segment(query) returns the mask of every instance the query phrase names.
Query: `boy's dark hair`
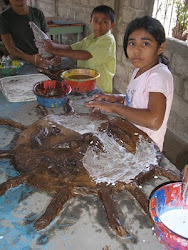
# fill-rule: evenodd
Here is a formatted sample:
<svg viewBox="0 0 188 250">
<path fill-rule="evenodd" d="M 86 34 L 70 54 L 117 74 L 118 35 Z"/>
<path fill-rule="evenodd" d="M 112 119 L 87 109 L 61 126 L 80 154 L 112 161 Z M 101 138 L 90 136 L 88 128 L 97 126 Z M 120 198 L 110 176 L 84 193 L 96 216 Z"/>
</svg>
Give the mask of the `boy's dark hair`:
<svg viewBox="0 0 188 250">
<path fill-rule="evenodd" d="M 94 8 L 91 14 L 91 19 L 93 15 L 93 14 L 97 12 L 106 13 L 104 14 L 108 15 L 112 23 L 116 22 L 115 21 L 115 15 L 114 11 L 111 7 L 104 5 L 99 5 L 101 6 L 96 6 L 98 7 Z"/>
<path fill-rule="evenodd" d="M 9 0 L 3 0 L 4 4 L 6 5 L 10 5 L 10 4 Z"/>
<path fill-rule="evenodd" d="M 164 42 L 165 42 L 165 33 L 164 28 L 160 22 L 156 19 L 151 17 L 152 16 L 143 16 L 145 17 L 135 19 L 128 24 L 124 37 L 124 40 L 123 45 L 125 54 L 128 59 L 127 51 L 128 39 L 129 35 L 135 31 L 136 30 L 144 28 L 142 29 L 144 29 L 154 37 L 157 42 L 159 46 Z M 169 62 L 167 57 L 162 54 L 159 56 L 159 60 L 163 63 L 167 65 Z"/>
</svg>

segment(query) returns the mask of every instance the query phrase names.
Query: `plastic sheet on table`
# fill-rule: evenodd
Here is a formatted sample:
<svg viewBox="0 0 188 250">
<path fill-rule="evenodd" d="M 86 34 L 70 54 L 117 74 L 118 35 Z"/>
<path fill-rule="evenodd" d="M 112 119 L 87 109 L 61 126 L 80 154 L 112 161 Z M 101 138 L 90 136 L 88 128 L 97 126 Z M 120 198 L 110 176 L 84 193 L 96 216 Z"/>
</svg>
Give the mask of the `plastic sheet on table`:
<svg viewBox="0 0 188 250">
<path fill-rule="evenodd" d="M 50 80 L 51 79 L 47 76 L 39 73 L 40 74 L 17 75 L 19 76 L 5 77 L 0 79 L 1 88 L 2 92 L 7 100 L 10 102 L 20 102 L 31 101 L 36 100 L 36 97 L 34 93 L 33 92 L 33 86 L 38 82 L 46 80 Z"/>
</svg>

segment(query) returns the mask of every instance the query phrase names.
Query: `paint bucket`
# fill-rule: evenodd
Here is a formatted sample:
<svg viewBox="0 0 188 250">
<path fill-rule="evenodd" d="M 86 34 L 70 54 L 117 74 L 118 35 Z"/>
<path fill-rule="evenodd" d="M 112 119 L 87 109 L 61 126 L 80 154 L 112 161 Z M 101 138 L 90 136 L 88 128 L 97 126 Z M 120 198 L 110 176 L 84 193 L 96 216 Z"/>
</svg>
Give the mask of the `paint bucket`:
<svg viewBox="0 0 188 250">
<path fill-rule="evenodd" d="M 96 70 L 91 69 L 79 68 L 74 68 L 76 69 L 71 69 L 63 72 L 61 75 L 62 78 L 71 86 L 72 90 L 72 92 L 77 93 L 84 93 L 92 91 L 95 88 L 96 80 L 100 75 Z"/>
<path fill-rule="evenodd" d="M 149 204 L 149 208 L 150 214 L 154 222 L 154 227 L 156 235 L 162 245 L 163 243 L 167 249 L 172 250 L 176 250 L 174 249 L 181 250 L 187 250 L 188 248 L 188 238 L 179 235 L 170 229 L 165 225 L 163 223 L 161 220 L 160 216 L 166 212 L 175 209 L 188 209 L 188 206 L 183 199 L 182 194 L 182 183 L 180 182 L 174 182 L 176 183 L 171 183 L 163 186 L 153 193 L 150 200 Z M 187 229 L 188 231 L 188 227 L 187 225 Z"/>
<path fill-rule="evenodd" d="M 38 103 L 46 107 L 51 108 L 56 108 L 66 104 L 68 94 L 70 94 L 71 90 L 71 89 L 70 85 L 69 85 L 63 81 L 51 80 L 47 80 L 35 84 L 33 88 L 33 91 L 37 98 Z"/>
</svg>

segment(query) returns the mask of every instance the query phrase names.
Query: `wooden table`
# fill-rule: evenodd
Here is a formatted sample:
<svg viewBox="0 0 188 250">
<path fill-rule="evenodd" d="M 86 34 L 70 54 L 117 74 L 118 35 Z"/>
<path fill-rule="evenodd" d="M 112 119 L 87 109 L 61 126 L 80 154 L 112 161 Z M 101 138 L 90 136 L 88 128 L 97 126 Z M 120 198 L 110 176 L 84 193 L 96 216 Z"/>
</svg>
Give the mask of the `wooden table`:
<svg viewBox="0 0 188 250">
<path fill-rule="evenodd" d="M 22 184 L 17 187 L 11 189 L 4 195 L 0 196 L 0 249 L 44 249 L 48 250 L 59 249 L 66 250 L 74 249 L 79 250 L 88 249 L 92 250 L 101 249 L 116 249 L 120 250 L 129 249 L 134 250 L 138 249 L 143 250 L 147 249 L 160 250 L 164 249 L 157 239 L 152 229 L 152 224 L 148 222 L 148 218 L 132 196 L 124 190 L 116 196 L 116 201 L 122 214 L 122 222 L 126 221 L 128 228 L 133 236 L 123 237 L 119 237 L 109 226 L 103 206 L 100 200 L 94 196 L 76 197 L 63 209 L 61 213 L 48 227 L 41 231 L 37 231 L 33 224 L 45 210 L 47 205 L 52 200 L 53 195 L 42 192 L 28 185 Z M 0 91 L 0 117 L 19 122 L 27 126 L 41 118 L 41 113 L 38 109 L 38 105 L 37 101 L 13 103 L 8 102 Z M 0 125 L 0 150 L 5 150 L 13 148 L 18 133 L 20 133 L 15 129 Z M 19 174 L 8 159 L 0 159 L 0 184 L 11 178 L 19 175 Z M 72 105 L 77 113 L 87 113 L 88 111 L 84 104 L 88 97 L 85 93 L 81 95 L 71 95 Z M 155 178 L 141 187 L 149 197 L 152 190 L 166 181 L 164 177 Z M 160 165 L 168 169 L 177 170 L 173 164 L 171 164 L 164 156 Z M 63 109 L 61 107 L 54 109 L 48 109 L 51 114 L 55 115 L 62 114 Z M 24 65 L 24 73 L 34 73 L 34 66 Z"/>
<path fill-rule="evenodd" d="M 81 23 L 74 21 L 67 21 L 61 20 L 62 22 L 62 24 L 58 24 L 54 23 L 53 22 L 52 20 L 50 24 L 48 21 L 49 33 L 50 35 L 52 40 L 56 40 L 57 42 L 61 44 L 63 43 L 63 39 L 62 38 L 64 34 L 77 34 L 77 41 L 80 41 L 81 39 L 82 34 L 84 29 L 84 25 L 86 24 L 79 22 Z M 60 21 L 59 19 L 58 21 Z"/>
</svg>

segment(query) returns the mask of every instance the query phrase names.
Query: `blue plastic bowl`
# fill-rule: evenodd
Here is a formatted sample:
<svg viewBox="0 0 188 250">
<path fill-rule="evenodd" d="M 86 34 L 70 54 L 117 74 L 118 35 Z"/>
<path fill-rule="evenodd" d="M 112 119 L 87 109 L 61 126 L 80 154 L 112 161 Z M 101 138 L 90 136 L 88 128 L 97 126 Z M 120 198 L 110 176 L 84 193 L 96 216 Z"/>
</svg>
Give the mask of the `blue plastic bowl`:
<svg viewBox="0 0 188 250">
<path fill-rule="evenodd" d="M 33 90 L 34 94 L 37 96 L 37 100 L 39 104 L 44 106 L 48 108 L 56 108 L 66 104 L 67 102 L 67 97 L 69 93 L 70 95 L 71 89 L 70 85 L 69 85 L 63 81 L 51 80 L 47 80 L 35 84 Z"/>
<path fill-rule="evenodd" d="M 59 98 L 45 98 L 37 96 L 37 100 L 39 104 L 49 108 L 56 108 L 61 106 L 65 104 L 66 104 L 67 100 L 67 97 Z"/>
</svg>

